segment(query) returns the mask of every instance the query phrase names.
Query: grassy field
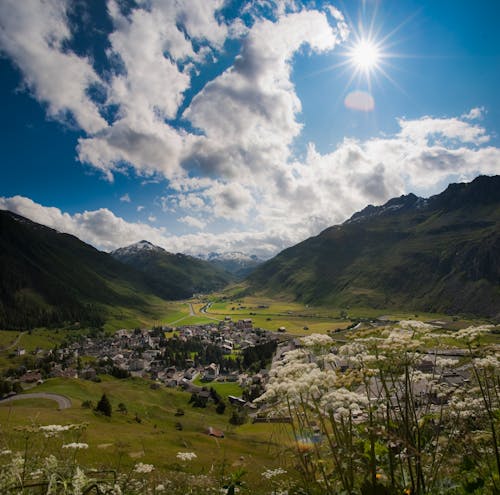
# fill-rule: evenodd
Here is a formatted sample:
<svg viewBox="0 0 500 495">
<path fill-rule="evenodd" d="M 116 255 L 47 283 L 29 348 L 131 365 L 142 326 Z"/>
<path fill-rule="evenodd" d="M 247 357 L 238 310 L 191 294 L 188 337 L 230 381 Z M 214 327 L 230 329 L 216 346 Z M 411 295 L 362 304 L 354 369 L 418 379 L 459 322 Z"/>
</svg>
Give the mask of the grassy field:
<svg viewBox="0 0 500 495">
<path fill-rule="evenodd" d="M 233 321 L 240 319 L 251 318 L 255 326 L 274 331 L 281 327 L 285 327 L 287 333 L 294 335 L 306 335 L 310 333 L 325 333 L 331 330 L 343 330 L 352 324 L 352 320 L 361 319 L 385 318 L 389 320 L 418 319 L 425 321 L 440 320 L 450 321 L 450 317 L 446 315 L 429 313 L 391 312 L 382 309 L 362 308 L 334 308 L 322 306 L 312 306 L 290 301 L 251 296 L 233 299 L 224 294 L 210 297 L 211 303 L 206 314 L 223 320 L 227 315 L 231 317 Z M 465 321 L 455 323 L 460 327 L 468 323 Z"/>
<path fill-rule="evenodd" d="M 159 470 L 185 469 L 198 474 L 224 462 L 230 471 L 242 466 L 254 483 L 260 482 L 260 473 L 269 468 L 276 466 L 276 459 L 288 437 L 288 432 L 266 424 L 248 424 L 236 427 L 228 423 L 233 408 L 228 406 L 224 415 L 216 414 L 214 404 L 202 409 L 193 408 L 188 402 L 190 397 L 188 393 L 163 388 L 155 391 L 149 387 L 151 383 L 140 379 L 119 380 L 104 376 L 101 383 L 69 379 L 50 379 L 34 390 L 61 394 L 71 398 L 73 405 L 69 409 L 58 411 L 54 401 L 29 399 L 8 404 L 0 404 L 1 445 L 21 449 L 22 438 L 13 431 L 16 427 L 34 424 L 63 424 L 88 423 L 88 427 L 82 437 L 68 439 L 68 441 L 82 441 L 89 444 L 89 449 L 78 454 L 81 462 L 95 466 L 121 466 L 126 469 L 138 462 L 153 463 Z M 98 415 L 88 408 L 82 408 L 82 401 L 91 400 L 95 404 L 104 392 L 109 397 L 114 411 L 111 418 Z M 175 454 L 180 451 L 195 452 L 198 458 L 187 466 L 180 465 Z M 209 425 L 225 432 L 225 438 L 219 440 L 204 433 Z M 237 392 L 233 384 L 218 384 L 219 394 Z M 128 410 L 127 414 L 116 412 L 119 403 L 124 403 Z M 184 415 L 176 416 L 177 409 L 183 409 Z M 182 424 L 182 430 L 176 428 L 177 423 Z M 224 385 L 232 385 L 232 390 Z"/>
<path fill-rule="evenodd" d="M 199 376 L 192 382 L 196 385 L 201 387 L 214 388 L 218 394 L 224 398 L 226 398 L 230 395 L 235 396 L 241 396 L 242 392 L 242 388 L 236 383 L 232 382 L 203 382 Z"/>
</svg>

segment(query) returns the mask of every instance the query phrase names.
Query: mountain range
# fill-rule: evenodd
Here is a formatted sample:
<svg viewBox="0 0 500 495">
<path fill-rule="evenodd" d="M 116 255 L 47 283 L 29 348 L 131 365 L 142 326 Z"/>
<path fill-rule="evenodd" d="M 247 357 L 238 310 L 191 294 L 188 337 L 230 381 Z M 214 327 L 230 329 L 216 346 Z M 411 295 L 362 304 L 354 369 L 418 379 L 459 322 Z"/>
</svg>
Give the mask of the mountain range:
<svg viewBox="0 0 500 495">
<path fill-rule="evenodd" d="M 402 308 L 420 311 L 470 314 L 492 317 L 500 317 L 500 176 L 481 176 L 469 183 L 452 184 L 442 193 L 427 199 L 423 199 L 411 194 L 392 199 L 382 206 L 369 206 L 354 215 L 341 225 L 330 227 L 319 234 L 283 251 L 256 269 L 247 280 L 247 293 L 282 294 L 294 299 L 313 304 L 330 304 L 338 307 L 357 306 L 384 308 Z"/>
<path fill-rule="evenodd" d="M 85 325 L 100 326 L 114 309 L 121 307 L 151 314 L 153 306 L 163 299 L 179 299 L 192 296 L 194 292 L 216 290 L 231 280 L 231 275 L 223 272 L 204 261 L 182 255 L 173 255 L 160 248 L 144 242 L 116 251 L 113 255 L 99 251 L 75 237 L 36 223 L 9 211 L 0 211 L 0 328 L 30 328 L 36 326 L 59 326 L 72 322 L 79 322 Z"/>
<path fill-rule="evenodd" d="M 129 246 L 118 249 L 110 253 L 113 258 L 138 270 L 146 275 L 149 284 L 156 294 L 166 299 L 182 299 L 191 297 L 195 293 L 204 293 L 221 289 L 235 279 L 232 275 L 221 268 L 201 259 L 179 253 L 173 254 L 144 240 Z"/>
<path fill-rule="evenodd" d="M 341 307 L 356 306 L 467 314 L 500 318 L 500 176 L 480 176 L 470 183 L 452 184 L 442 193 L 427 199 L 411 194 L 392 199 L 382 206 L 368 206 L 340 225 L 332 226 L 319 234 L 283 251 L 266 262 L 240 253 L 210 254 L 201 259 L 179 253 L 173 254 L 144 240 L 109 253 L 101 252 L 71 235 L 58 232 L 8 211 L 0 211 L 0 328 L 28 328 L 41 325 L 54 326 L 76 321 L 93 326 L 101 325 L 114 307 L 133 308 L 143 312 L 163 299 L 180 299 L 224 288 L 248 270 L 253 270 L 244 282 L 245 293 L 285 297 L 311 304 Z"/>
<path fill-rule="evenodd" d="M 196 257 L 198 257 L 209 262 L 213 265 L 218 267 L 234 275 L 238 279 L 242 279 L 249 275 L 256 267 L 263 263 L 264 260 L 255 255 L 250 255 L 240 252 L 235 251 L 233 252 L 227 252 L 223 253 L 211 252 L 206 255 L 200 254 Z"/>
</svg>

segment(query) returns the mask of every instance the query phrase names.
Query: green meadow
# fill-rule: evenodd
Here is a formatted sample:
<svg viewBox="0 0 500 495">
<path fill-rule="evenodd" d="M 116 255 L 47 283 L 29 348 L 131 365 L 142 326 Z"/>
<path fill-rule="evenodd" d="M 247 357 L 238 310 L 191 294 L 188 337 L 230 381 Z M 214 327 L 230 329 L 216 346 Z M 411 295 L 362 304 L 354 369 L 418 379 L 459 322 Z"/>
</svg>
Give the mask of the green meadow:
<svg viewBox="0 0 500 495">
<path fill-rule="evenodd" d="M 181 391 L 163 388 L 152 390 L 150 381 L 139 379 L 120 380 L 104 376 L 101 383 L 72 379 L 50 379 L 32 391 L 61 394 L 71 399 L 73 407 L 59 411 L 54 401 L 43 399 L 29 399 L 0 404 L 0 446 L 16 450 L 23 450 L 24 436 L 16 432 L 16 428 L 29 425 L 66 424 L 89 424 L 82 435 L 68 440 L 88 443 L 89 448 L 77 454 L 82 464 L 98 467 L 130 469 L 138 462 L 151 463 L 160 471 L 181 470 L 199 474 L 224 467 L 228 472 L 242 467 L 254 486 L 261 482 L 261 472 L 274 467 L 288 442 L 288 431 L 275 425 L 247 423 L 239 427 L 228 423 L 233 409 L 228 403 L 224 415 L 216 414 L 214 405 L 210 403 L 206 408 L 194 408 L 189 404 L 190 394 Z M 110 418 L 97 414 L 90 408 L 81 407 L 83 403 L 90 400 L 95 405 L 104 392 L 114 408 Z M 214 384 L 220 394 L 225 396 L 240 392 L 235 384 Z M 195 452 L 197 459 L 186 464 L 176 458 L 177 452 Z M 205 433 L 209 426 L 224 431 L 224 438 L 214 438 Z M 118 406 L 121 402 L 125 405 L 127 413 L 118 412 Z"/>
</svg>

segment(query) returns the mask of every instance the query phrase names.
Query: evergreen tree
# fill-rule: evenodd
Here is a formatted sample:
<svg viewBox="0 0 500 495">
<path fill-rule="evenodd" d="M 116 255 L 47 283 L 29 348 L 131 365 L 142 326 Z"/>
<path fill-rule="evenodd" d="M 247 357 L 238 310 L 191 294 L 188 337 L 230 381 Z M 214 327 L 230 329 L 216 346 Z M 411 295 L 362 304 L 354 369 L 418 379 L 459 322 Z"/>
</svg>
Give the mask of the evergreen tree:
<svg viewBox="0 0 500 495">
<path fill-rule="evenodd" d="M 100 412 L 105 415 L 109 417 L 111 416 L 112 412 L 112 407 L 110 402 L 106 395 L 107 394 L 103 394 L 97 405 L 95 409 L 96 412 Z"/>
</svg>

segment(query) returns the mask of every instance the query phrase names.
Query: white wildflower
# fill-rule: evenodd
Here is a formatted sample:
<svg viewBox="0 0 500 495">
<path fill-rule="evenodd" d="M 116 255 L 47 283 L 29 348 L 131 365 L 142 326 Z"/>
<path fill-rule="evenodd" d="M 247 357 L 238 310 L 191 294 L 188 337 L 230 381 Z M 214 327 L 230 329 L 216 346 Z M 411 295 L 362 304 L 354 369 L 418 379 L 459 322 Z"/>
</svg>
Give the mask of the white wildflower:
<svg viewBox="0 0 500 495">
<path fill-rule="evenodd" d="M 8 455 L 12 454 L 12 451 L 10 450 L 5 449 L 7 450 L 2 450 L 0 451 L 0 455 Z"/>
<path fill-rule="evenodd" d="M 483 358 L 477 358 L 473 360 L 475 368 L 498 370 L 500 366 L 500 362 L 497 355 L 491 355 Z"/>
<path fill-rule="evenodd" d="M 399 326 L 402 328 L 416 331 L 421 332 L 429 332 L 437 328 L 436 326 L 416 320 L 403 320 L 399 322 Z"/>
<path fill-rule="evenodd" d="M 449 358 L 445 358 L 437 356 L 436 358 L 435 356 L 435 366 L 438 368 L 443 369 L 447 369 L 456 366 L 457 362 L 457 359 Z"/>
<path fill-rule="evenodd" d="M 81 495 L 88 481 L 86 476 L 84 472 L 78 467 L 77 467 L 74 475 L 72 480 L 73 492 L 74 495 Z"/>
<path fill-rule="evenodd" d="M 325 346 L 331 346 L 333 343 L 333 339 L 327 335 L 323 334 L 315 334 L 317 333 L 301 338 L 301 342 L 304 346 L 308 347 Z"/>
<path fill-rule="evenodd" d="M 455 338 L 459 340 L 463 340 L 467 342 L 472 342 L 478 339 L 480 336 L 490 332 L 493 327 L 492 325 L 482 325 L 477 327 L 471 326 L 460 330 L 455 334 Z"/>
<path fill-rule="evenodd" d="M 50 425 L 40 426 L 39 429 L 42 433 L 43 432 L 45 437 L 53 437 L 58 435 L 61 433 L 68 431 L 72 428 L 72 425 L 64 425 L 52 424 L 54 425 Z"/>
<path fill-rule="evenodd" d="M 269 469 L 265 471 L 262 473 L 262 477 L 269 480 L 277 476 L 288 473 L 287 472 L 287 471 L 281 468 L 277 468 L 275 469 Z"/>
<path fill-rule="evenodd" d="M 197 456 L 194 452 L 178 452 L 176 456 L 179 459 L 183 461 L 190 461 L 198 457 Z"/>
<path fill-rule="evenodd" d="M 73 443 L 65 444 L 61 447 L 64 449 L 72 449 L 77 450 L 84 449 L 88 449 L 88 444 L 84 443 L 80 443 L 74 442 Z"/>
<path fill-rule="evenodd" d="M 332 412 L 339 417 L 346 417 L 350 415 L 356 416 L 362 414 L 369 404 L 369 401 L 366 395 L 350 391 L 344 388 L 339 388 L 327 393 L 322 399 L 322 404 L 325 409 Z"/>
<path fill-rule="evenodd" d="M 140 463 L 136 464 L 134 468 L 134 472 L 138 473 L 143 474 L 151 473 L 154 469 L 154 466 L 151 464 Z"/>
</svg>

